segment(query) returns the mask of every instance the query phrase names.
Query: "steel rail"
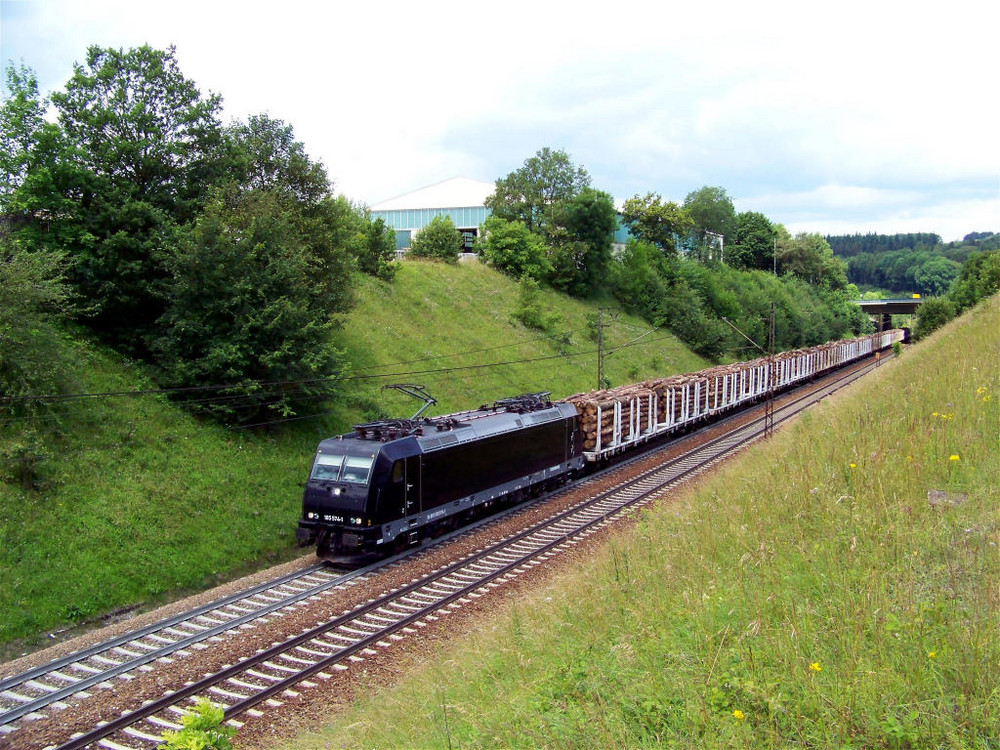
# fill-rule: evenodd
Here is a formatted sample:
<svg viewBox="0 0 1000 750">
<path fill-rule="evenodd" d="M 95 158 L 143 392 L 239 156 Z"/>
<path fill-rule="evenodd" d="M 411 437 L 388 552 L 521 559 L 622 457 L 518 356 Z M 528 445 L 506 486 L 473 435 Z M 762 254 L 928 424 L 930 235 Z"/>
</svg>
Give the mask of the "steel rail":
<svg viewBox="0 0 1000 750">
<path fill-rule="evenodd" d="M 350 623 L 357 623 L 373 612 L 382 611 L 381 619 L 391 621 L 373 632 L 296 671 L 294 675 L 268 686 L 241 685 L 258 691 L 228 706 L 225 717 L 230 720 L 273 696 L 345 659 L 365 651 L 399 631 L 470 595 L 476 590 L 525 566 L 532 560 L 589 531 L 627 510 L 643 505 L 680 480 L 717 462 L 733 451 L 763 436 L 765 417 L 758 417 L 682 454 L 668 464 L 648 470 L 628 482 L 622 483 L 503 540 L 482 551 L 451 564 L 423 578 L 225 669 L 59 746 L 59 750 L 79 750 L 161 711 L 176 706 L 185 699 L 214 687 L 256 666 L 278 659 L 292 650 Z M 457 572 L 475 565 L 486 566 L 484 560 L 563 523 L 572 517 L 590 516 L 515 554 L 514 559 L 485 572 L 471 571 L 465 575 L 474 582 L 456 586 L 440 585 L 447 591 L 424 594 L 430 601 L 422 607 L 392 621 L 386 610 L 401 599 L 413 599 L 416 593 L 440 583 Z M 860 368 L 778 408 L 776 422 L 782 423 L 843 385 L 840 381 L 853 381 L 875 368 L 871 365 Z M 628 495 L 603 507 L 615 495 Z M 372 629 L 372 624 L 366 622 L 357 627 Z M 634 488 L 649 483 L 649 487 Z"/>
</svg>

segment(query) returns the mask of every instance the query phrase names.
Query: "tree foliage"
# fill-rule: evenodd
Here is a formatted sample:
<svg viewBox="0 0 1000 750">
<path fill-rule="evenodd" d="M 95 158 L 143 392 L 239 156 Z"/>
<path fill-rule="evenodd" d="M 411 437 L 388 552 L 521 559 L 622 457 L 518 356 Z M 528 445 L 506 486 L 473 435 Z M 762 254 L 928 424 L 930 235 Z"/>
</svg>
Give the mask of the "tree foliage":
<svg viewBox="0 0 1000 750">
<path fill-rule="evenodd" d="M 127 50 L 91 47 L 63 90 L 51 95 L 59 121 L 47 122 L 35 75 L 23 66 L 8 69 L 8 95 L 0 106 L 0 160 L 8 176 L 0 192 L 4 269 L 11 290 L 31 287 L 20 298 L 30 303 L 32 291 L 57 290 L 78 300 L 77 315 L 120 350 L 155 363 L 167 384 L 215 388 L 242 384 L 258 394 L 238 409 L 214 407 L 239 422 L 296 408 L 314 393 L 269 393 L 264 383 L 303 380 L 321 381 L 339 372 L 338 356 L 328 343 L 338 315 L 352 304 L 352 274 L 357 270 L 391 279 L 396 241 L 392 230 L 343 198 L 335 198 L 325 166 L 310 159 L 288 123 L 261 114 L 223 128 L 218 119 L 222 99 L 202 93 L 180 70 L 173 47 L 163 51 L 146 46 Z M 17 322 L 41 331 L 45 310 L 30 306 L 18 309 Z M 29 346 L 24 344 L 3 366 L 36 372 Z M 4 342 L 25 341 L 13 335 Z"/>
<path fill-rule="evenodd" d="M 442 261 L 448 263 L 456 263 L 463 246 L 462 239 L 450 217 L 438 214 L 413 239 L 408 253 L 413 257 Z"/>
<path fill-rule="evenodd" d="M 912 249 L 919 246 L 933 247 L 941 244 L 942 240 L 939 235 L 931 233 L 902 233 L 889 235 L 874 233 L 861 234 L 857 233 L 852 235 L 829 235 L 825 238 L 837 256 L 844 257 L 850 257 L 861 254 L 867 254 L 893 252 Z"/>
<path fill-rule="evenodd" d="M 530 230 L 545 236 L 558 212 L 560 204 L 574 197 L 582 190 L 590 185 L 590 176 L 584 169 L 573 164 L 566 152 L 545 147 L 524 162 L 521 168 L 497 180 L 494 193 L 486 199 L 486 207 L 490 209 L 493 216 L 510 221 L 520 221 Z"/>
<path fill-rule="evenodd" d="M 8 67 L 6 85 L 8 93 L 0 107 L 0 166 L 5 176 L 1 195 L 6 199 L 22 185 L 30 169 L 30 163 L 38 137 L 39 132 L 44 124 L 45 101 L 40 97 L 37 78 L 33 71 L 23 65 Z"/>
<path fill-rule="evenodd" d="M 34 412 L 44 409 L 44 403 L 31 397 L 36 395 L 59 393 L 72 379 L 72 370 L 61 349 L 61 334 L 56 324 L 65 316 L 70 304 L 70 292 L 61 275 L 62 256 L 46 250 L 28 250 L 13 244 L 6 238 L 0 240 L 0 397 L 10 399 L 11 411 Z"/>
<path fill-rule="evenodd" d="M 494 219 L 521 224 L 540 239 L 545 249 L 546 281 L 556 289 L 575 296 L 586 297 L 596 292 L 606 272 L 617 222 L 613 201 L 609 194 L 590 188 L 590 175 L 581 167 L 575 166 L 564 151 L 543 148 L 525 162 L 523 166 L 496 182 L 496 191 L 485 201 Z M 535 253 L 538 248 L 523 245 L 520 252 Z"/>
<path fill-rule="evenodd" d="M 477 251 L 484 262 L 507 275 L 518 279 L 527 276 L 537 281 L 545 280 L 552 269 L 545 244 L 541 237 L 531 232 L 522 222 L 506 220 L 492 215 L 483 223 L 481 235 L 477 239 Z"/>
<path fill-rule="evenodd" d="M 819 233 L 800 233 L 793 237 L 780 224 L 776 229 L 778 235 L 776 265 L 778 274 L 790 274 L 812 285 L 834 290 L 841 290 L 847 288 L 846 264 L 834 255 L 829 245 Z"/>
<path fill-rule="evenodd" d="M 649 243 L 631 240 L 612 263 L 609 275 L 609 286 L 625 308 L 641 315 L 654 324 L 668 328 L 695 351 L 709 358 L 717 358 L 725 354 L 738 357 L 756 356 L 760 350 L 747 351 L 746 340 L 721 319 L 726 318 L 763 349 L 767 346 L 767 323 L 772 302 L 776 312 L 776 346 L 782 349 L 811 345 L 859 332 L 869 325 L 859 307 L 851 302 L 847 291 L 814 286 L 790 275 L 779 279 L 769 272 L 737 270 L 727 265 L 704 265 L 689 259 L 666 255 Z"/>
<path fill-rule="evenodd" d="M 684 208 L 671 201 L 664 202 L 659 194 L 648 193 L 642 197 L 638 195 L 625 201 L 621 211 L 621 219 L 634 237 L 658 246 L 663 252 L 675 253 L 677 248 L 676 237 L 683 235 L 694 227 L 690 213 Z"/>
<path fill-rule="evenodd" d="M 221 97 L 213 94 L 203 98 L 195 83 L 181 74 L 173 46 L 164 51 L 145 46 L 127 50 L 89 47 L 85 65 L 76 65 L 64 92 L 53 93 L 52 99 L 67 137 L 78 147 L 85 167 L 97 178 L 100 189 L 94 191 L 93 199 L 139 200 L 180 219 L 192 218 L 219 168 L 218 151 L 222 142 L 218 115 L 221 109 Z"/>
<path fill-rule="evenodd" d="M 386 281 L 393 281 L 399 264 L 395 261 L 396 245 L 395 231 L 380 218 L 371 221 L 369 213 L 365 212 L 361 215 L 362 221 L 356 231 L 355 238 L 352 248 L 359 270 L 364 273 Z"/>
<path fill-rule="evenodd" d="M 959 276 L 952 285 L 950 296 L 956 307 L 956 312 L 961 312 L 972 307 L 982 300 L 987 298 L 1000 291 L 1000 250 L 972 253 L 962 266 Z"/>
<path fill-rule="evenodd" d="M 776 238 L 776 232 L 769 219 L 763 213 L 747 211 L 737 215 L 736 220 L 735 243 L 726 246 L 725 263 L 742 270 L 772 270 L 774 262 L 774 245 Z"/>
<path fill-rule="evenodd" d="M 611 256 L 613 234 L 616 224 L 616 217 L 613 200 L 609 194 L 590 188 L 585 188 L 576 195 L 561 204 L 554 225 L 550 227 L 550 257 L 552 268 L 550 282 L 555 288 L 577 297 L 585 297 L 594 294 L 603 283 Z"/>
<path fill-rule="evenodd" d="M 304 145 L 295 139 L 292 126 L 265 114 L 253 115 L 245 122 L 235 122 L 227 130 L 234 151 L 232 175 L 237 183 L 250 190 L 273 191 L 295 202 L 315 203 L 330 195 L 331 185 L 325 168 L 321 163 L 312 161 L 305 152 Z"/>
<path fill-rule="evenodd" d="M 914 338 L 919 339 L 925 337 L 955 317 L 956 311 L 954 303 L 946 297 L 929 297 L 924 299 L 917 311 L 917 323 L 913 330 Z"/>
<path fill-rule="evenodd" d="M 127 51 L 90 47 L 85 65 L 77 65 L 65 91 L 52 94 L 61 127 L 83 179 L 66 195 L 72 202 L 72 210 L 59 215 L 59 223 L 77 224 L 76 235 L 89 241 L 71 243 L 65 248 L 72 262 L 71 276 L 83 296 L 95 304 L 94 324 L 118 346 L 140 352 L 164 306 L 156 291 L 164 276 L 157 257 L 164 237 L 177 225 L 194 218 L 220 167 L 221 131 L 217 116 L 222 101 L 214 95 L 203 99 L 194 83 L 181 74 L 172 49 L 161 51 L 145 46 Z"/>
<path fill-rule="evenodd" d="M 231 192 L 214 198 L 190 231 L 179 232 L 167 264 L 171 276 L 166 286 L 169 304 L 160 321 L 161 334 L 154 345 L 167 385 L 183 388 L 209 383 L 229 386 L 201 407 L 238 424 L 296 412 L 302 403 L 333 393 L 328 379 L 340 371 L 337 353 L 328 342 L 344 300 L 327 294 L 338 272 L 315 247 L 316 239 L 306 233 L 311 230 L 289 215 L 281 198 L 270 191 Z"/>
<path fill-rule="evenodd" d="M 724 245 L 735 241 L 736 223 L 736 212 L 732 201 L 722 187 L 705 186 L 686 195 L 683 207 L 692 221 L 688 244 L 698 257 L 707 257 L 707 248 L 716 242 L 709 235 L 722 235 Z"/>
<path fill-rule="evenodd" d="M 931 248 L 922 247 L 913 249 L 905 249 L 881 253 L 861 253 L 848 258 L 848 279 L 854 284 L 879 288 L 898 293 L 916 292 L 926 295 L 943 294 L 951 283 L 959 274 L 961 265 Z M 929 268 L 924 270 L 926 264 Z"/>
</svg>

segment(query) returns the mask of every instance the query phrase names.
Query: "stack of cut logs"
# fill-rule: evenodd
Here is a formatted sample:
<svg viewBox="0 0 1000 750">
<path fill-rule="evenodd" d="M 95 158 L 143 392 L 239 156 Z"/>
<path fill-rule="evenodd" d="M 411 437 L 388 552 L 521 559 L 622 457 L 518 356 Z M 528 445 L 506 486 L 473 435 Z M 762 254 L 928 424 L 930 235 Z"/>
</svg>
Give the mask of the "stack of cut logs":
<svg viewBox="0 0 1000 750">
<path fill-rule="evenodd" d="M 697 413 L 702 414 L 717 403 L 722 403 L 721 392 L 717 402 L 715 389 L 721 389 L 724 377 L 735 373 L 752 372 L 755 368 L 767 366 L 767 358 L 715 366 L 695 373 L 678 375 L 569 396 L 565 401 L 574 404 L 580 417 L 580 426 L 584 434 L 584 451 L 597 449 L 599 433 L 601 447 L 614 444 L 615 404 L 621 404 L 621 440 L 628 440 L 632 428 L 639 433 L 647 431 L 650 426 L 652 395 L 656 396 L 656 422 L 661 425 L 667 421 L 669 400 L 674 400 L 670 412 L 676 421 L 682 414 L 683 385 L 701 382 Z M 775 355 L 775 363 L 805 354 L 820 351 L 837 346 L 837 341 L 808 349 L 783 352 Z M 686 412 L 690 415 L 696 413 L 691 403 Z M 689 396 L 694 397 L 694 387 L 688 389 Z M 600 425 L 598 421 L 598 408 L 601 414 Z M 733 396 L 729 395 L 727 400 L 731 404 Z M 750 387 L 748 382 L 742 387 Z"/>
</svg>

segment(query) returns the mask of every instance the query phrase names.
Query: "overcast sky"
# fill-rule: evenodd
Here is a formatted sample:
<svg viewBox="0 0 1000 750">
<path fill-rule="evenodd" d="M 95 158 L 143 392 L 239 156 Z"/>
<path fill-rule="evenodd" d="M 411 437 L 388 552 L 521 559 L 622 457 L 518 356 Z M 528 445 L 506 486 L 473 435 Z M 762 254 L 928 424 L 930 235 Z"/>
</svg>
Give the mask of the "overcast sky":
<svg viewBox="0 0 1000 750">
<path fill-rule="evenodd" d="M 927 231 L 951 241 L 973 231 L 1000 231 L 1000 163 L 996 43 L 1000 6 L 995 0 L 961 0 L 930 4 L 907 2 L 653 2 L 411 2 L 253 2 L 0 0 L 0 60 L 23 62 L 36 71 L 44 93 L 62 89 L 89 47 L 175 46 L 180 69 L 202 89 L 223 96 L 225 121 L 263 112 L 291 124 L 311 157 L 324 163 L 339 193 L 369 204 L 458 175 L 491 181 L 512 171 L 543 146 L 564 150 L 591 174 L 594 186 L 622 199 L 652 191 L 677 202 L 703 185 L 723 186 L 740 210 L 758 210 L 790 230 L 829 233 Z"/>
</svg>

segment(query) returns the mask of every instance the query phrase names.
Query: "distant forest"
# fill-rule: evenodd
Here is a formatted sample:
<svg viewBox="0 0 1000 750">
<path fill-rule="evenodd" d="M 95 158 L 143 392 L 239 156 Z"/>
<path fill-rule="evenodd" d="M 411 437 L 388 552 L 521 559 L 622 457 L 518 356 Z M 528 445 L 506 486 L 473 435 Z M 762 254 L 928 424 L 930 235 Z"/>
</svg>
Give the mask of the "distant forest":
<svg viewBox="0 0 1000 750">
<path fill-rule="evenodd" d="M 936 233 L 926 233 L 829 235 L 824 237 L 836 256 L 846 260 L 848 280 L 863 290 L 876 289 L 897 293 L 918 293 L 928 296 L 939 296 L 945 294 L 960 273 L 962 264 L 973 253 L 1000 249 L 1000 234 L 993 232 L 974 232 L 965 236 L 961 241 L 946 243 Z"/>
</svg>

